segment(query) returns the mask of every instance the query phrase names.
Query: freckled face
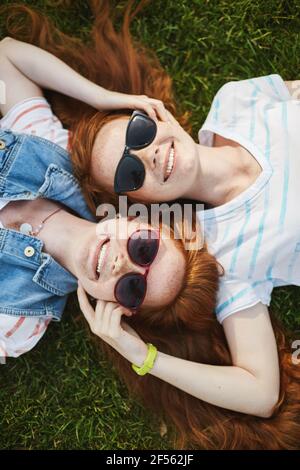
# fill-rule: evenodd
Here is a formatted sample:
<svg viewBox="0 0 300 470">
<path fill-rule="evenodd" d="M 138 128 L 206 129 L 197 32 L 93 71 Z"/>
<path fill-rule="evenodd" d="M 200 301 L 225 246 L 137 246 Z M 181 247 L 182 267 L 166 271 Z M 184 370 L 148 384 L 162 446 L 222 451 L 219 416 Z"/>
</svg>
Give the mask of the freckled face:
<svg viewBox="0 0 300 470">
<path fill-rule="evenodd" d="M 107 220 L 99 223 L 96 230 L 92 228 L 80 242 L 75 254 L 76 258 L 77 276 L 86 291 L 95 298 L 110 301 L 116 301 L 114 294 L 116 282 L 125 274 L 131 272 L 144 274 L 146 268 L 133 263 L 126 248 L 128 239 L 137 229 L 149 229 L 149 225 L 136 219 L 129 221 L 125 218 Z M 176 297 L 182 285 L 185 268 L 185 259 L 183 254 L 171 239 L 166 236 L 166 232 L 162 229 L 158 253 L 150 267 L 147 279 L 147 292 L 143 305 L 152 307 L 166 305 Z M 96 273 L 100 252 L 103 248 L 100 273 Z"/>
<path fill-rule="evenodd" d="M 127 193 L 128 197 L 144 202 L 159 202 L 168 201 L 182 197 L 191 186 L 197 167 L 197 155 L 196 144 L 173 117 L 169 114 L 171 120 L 167 122 L 158 121 L 156 137 L 152 143 L 143 149 L 129 151 L 141 159 L 145 167 L 146 176 L 143 186 L 138 190 Z M 92 152 L 92 173 L 95 180 L 101 187 L 113 193 L 113 187 L 115 172 L 124 150 L 126 130 L 129 119 L 125 117 L 116 119 L 104 125 L 97 135 Z"/>
</svg>

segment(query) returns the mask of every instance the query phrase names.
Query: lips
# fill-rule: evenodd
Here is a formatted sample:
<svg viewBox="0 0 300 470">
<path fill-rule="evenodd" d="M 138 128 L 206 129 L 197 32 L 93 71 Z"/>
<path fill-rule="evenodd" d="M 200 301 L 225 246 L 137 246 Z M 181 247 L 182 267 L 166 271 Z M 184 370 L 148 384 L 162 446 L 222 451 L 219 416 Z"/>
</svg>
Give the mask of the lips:
<svg viewBox="0 0 300 470">
<path fill-rule="evenodd" d="M 97 281 L 99 277 L 97 270 L 98 263 L 100 251 L 102 247 L 109 239 L 107 236 L 105 239 L 99 240 L 97 242 L 92 250 L 88 260 L 87 259 L 88 265 L 88 276 L 90 280 Z"/>
<path fill-rule="evenodd" d="M 98 256 L 98 261 L 96 269 L 96 277 L 99 279 L 100 276 L 103 268 L 105 264 L 106 258 L 107 260 L 107 255 L 109 248 L 109 240 L 107 240 L 101 245 Z"/>
<path fill-rule="evenodd" d="M 174 143 L 173 141 L 167 152 L 164 165 L 164 173 L 163 171 L 164 178 L 164 182 L 166 182 L 169 178 L 174 168 L 175 158 L 175 152 Z"/>
</svg>

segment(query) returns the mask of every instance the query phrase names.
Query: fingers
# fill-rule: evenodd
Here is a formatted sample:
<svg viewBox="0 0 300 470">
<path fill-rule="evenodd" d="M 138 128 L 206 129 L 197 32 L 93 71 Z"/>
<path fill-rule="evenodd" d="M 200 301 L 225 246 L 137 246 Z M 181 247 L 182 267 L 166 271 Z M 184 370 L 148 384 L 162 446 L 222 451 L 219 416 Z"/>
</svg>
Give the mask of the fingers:
<svg viewBox="0 0 300 470">
<path fill-rule="evenodd" d="M 173 113 L 171 113 L 167 110 L 166 109 L 167 117 L 168 121 L 176 125 L 177 127 L 178 125 L 178 123 L 172 114 Z"/>
<path fill-rule="evenodd" d="M 163 121 L 168 121 L 168 115 L 164 105 L 162 101 L 154 99 L 149 99 L 150 102 L 155 110 L 158 117 Z"/>
<path fill-rule="evenodd" d="M 145 95 L 138 96 L 140 97 L 138 98 L 142 101 L 140 106 L 152 119 L 157 120 L 157 118 L 159 118 L 163 121 L 168 121 L 168 115 L 164 105 L 162 101 L 153 98 L 149 98 L 149 97 Z"/>
<path fill-rule="evenodd" d="M 150 117 L 154 120 L 157 121 L 157 116 L 155 111 L 153 107 L 149 104 L 145 103 L 143 106 L 143 111 L 145 111 L 149 116 Z"/>
<path fill-rule="evenodd" d="M 106 91 L 107 99 L 105 103 L 102 103 L 102 109 L 121 109 L 125 108 L 136 109 L 140 109 L 147 113 L 150 117 L 156 121 L 158 118 L 163 121 L 169 121 L 168 113 L 162 101 L 154 98 L 151 98 L 146 95 L 135 95 L 125 94 L 116 92 Z"/>
<path fill-rule="evenodd" d="M 92 332 L 112 345 L 110 341 L 118 338 L 120 335 L 123 329 L 121 325 L 121 317 L 125 315 L 130 317 L 133 313 L 114 302 L 109 302 L 101 300 L 97 301 L 96 309 L 94 310 L 90 304 L 86 293 L 81 284 L 79 282 L 78 285 L 77 294 L 80 308 L 88 323 Z"/>
<path fill-rule="evenodd" d="M 91 328 L 94 334 L 109 342 L 109 339 L 115 339 L 119 337 L 122 330 L 121 325 L 121 318 L 124 314 L 129 315 L 128 311 L 114 302 L 98 301 L 96 308 L 94 321 Z"/>
<path fill-rule="evenodd" d="M 96 317 L 97 323 L 101 330 L 102 335 L 107 335 L 108 333 L 110 324 L 113 316 L 115 316 L 117 311 L 116 304 L 109 302 L 107 302 L 104 308 L 98 309 L 96 311 Z"/>
<path fill-rule="evenodd" d="M 116 308 L 110 318 L 110 320 L 107 326 L 107 328 L 108 336 L 113 339 L 117 339 L 119 337 L 121 330 L 121 318 L 123 314 L 122 309 L 120 308 Z"/>
</svg>

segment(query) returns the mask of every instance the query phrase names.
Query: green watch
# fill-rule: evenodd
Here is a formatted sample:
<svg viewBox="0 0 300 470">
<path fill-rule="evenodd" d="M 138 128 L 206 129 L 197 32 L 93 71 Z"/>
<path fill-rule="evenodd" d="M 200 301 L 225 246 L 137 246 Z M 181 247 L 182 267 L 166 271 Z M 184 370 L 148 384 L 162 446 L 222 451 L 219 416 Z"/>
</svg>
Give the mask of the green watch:
<svg viewBox="0 0 300 470">
<path fill-rule="evenodd" d="M 154 364 L 157 354 L 157 348 L 153 345 L 151 343 L 147 343 L 148 349 L 148 353 L 146 358 L 141 367 L 137 366 L 138 365 L 132 364 L 133 371 L 134 370 L 138 375 L 142 376 L 146 374 L 153 368 Z"/>
</svg>

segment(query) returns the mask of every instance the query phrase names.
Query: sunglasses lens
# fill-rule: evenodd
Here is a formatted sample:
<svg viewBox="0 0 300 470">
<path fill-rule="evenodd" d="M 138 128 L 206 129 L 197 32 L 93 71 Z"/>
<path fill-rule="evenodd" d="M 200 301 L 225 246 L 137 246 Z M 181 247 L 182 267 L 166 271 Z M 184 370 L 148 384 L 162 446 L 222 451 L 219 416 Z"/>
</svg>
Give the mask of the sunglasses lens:
<svg viewBox="0 0 300 470">
<path fill-rule="evenodd" d="M 142 266 L 146 266 L 152 263 L 158 251 L 159 243 L 159 237 L 157 233 L 152 230 L 141 230 L 136 232 L 129 238 L 128 243 L 128 252 L 133 262 Z"/>
<path fill-rule="evenodd" d="M 155 122 L 146 116 L 138 115 L 133 117 L 128 127 L 127 131 L 126 142 L 127 146 L 133 149 L 137 149 L 142 148 L 150 144 L 154 139 L 156 135 L 156 130 L 157 130 Z"/>
<path fill-rule="evenodd" d="M 144 181 L 145 177 L 145 170 L 144 166 L 141 161 L 132 155 L 128 154 L 124 157 L 126 158 L 121 159 L 115 176 L 115 186 L 114 188 L 116 193 L 122 193 L 129 191 L 133 191 L 139 189 L 142 185 Z"/>
<path fill-rule="evenodd" d="M 146 281 L 142 275 L 132 273 L 124 276 L 120 279 L 116 285 L 115 292 L 115 296 L 117 301 L 126 308 L 130 309 L 134 309 L 139 307 L 143 301 L 146 293 Z"/>
</svg>

